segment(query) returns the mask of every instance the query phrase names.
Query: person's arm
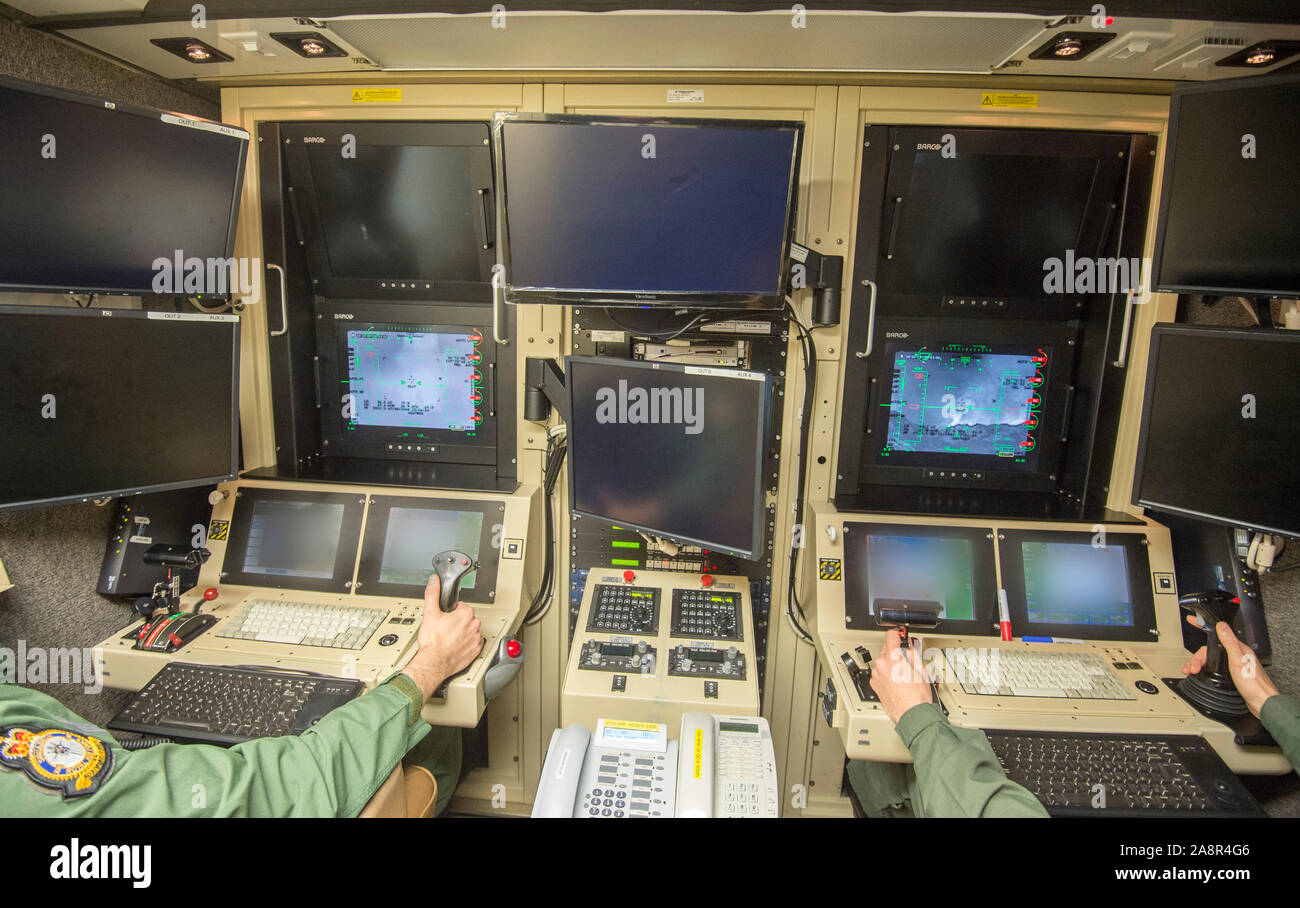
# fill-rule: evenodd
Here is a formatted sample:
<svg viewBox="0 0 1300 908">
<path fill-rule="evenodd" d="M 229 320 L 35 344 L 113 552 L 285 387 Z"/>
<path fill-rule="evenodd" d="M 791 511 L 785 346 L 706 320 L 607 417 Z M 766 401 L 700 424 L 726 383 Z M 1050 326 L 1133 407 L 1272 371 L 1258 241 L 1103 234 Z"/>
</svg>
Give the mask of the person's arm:
<svg viewBox="0 0 1300 908">
<path fill-rule="evenodd" d="M 115 765 L 97 792 L 65 801 L 44 791 L 37 794 L 43 804 L 25 796 L 16 810 L 69 816 L 356 816 L 408 750 L 428 733 L 430 726 L 420 718 L 420 708 L 442 681 L 468 665 L 483 647 L 479 621 L 464 603 L 444 614 L 438 607 L 438 579 L 435 574 L 426 590 L 426 605 L 417 653 L 405 669 L 368 693 L 330 712 L 314 727 L 300 735 L 257 739 L 226 749 L 208 745 L 164 744 L 130 753 L 109 740 Z"/>
<path fill-rule="evenodd" d="M 983 731 L 952 727 L 933 700 L 931 688 L 919 654 L 912 648 L 904 650 L 899 646 L 899 633 L 893 629 L 886 634 L 885 647 L 872 673 L 871 684 L 912 756 L 920 805 L 913 804 L 918 815 L 949 817 L 1047 817 L 1047 811 L 1029 791 L 1007 778 Z"/>
<path fill-rule="evenodd" d="M 1280 694 L 1254 652 L 1237 638 L 1230 625 L 1220 621 L 1214 629 L 1223 647 L 1233 682 L 1250 712 L 1260 719 L 1265 727 L 1277 742 L 1287 759 L 1294 768 L 1300 769 L 1300 701 L 1293 697 Z M 1203 646 L 1187 661 L 1182 670 L 1184 674 L 1196 674 L 1203 668 L 1206 660 L 1206 650 Z M 1202 624 L 1193 616 L 1188 616 L 1187 621 L 1197 628 L 1204 629 Z"/>
</svg>

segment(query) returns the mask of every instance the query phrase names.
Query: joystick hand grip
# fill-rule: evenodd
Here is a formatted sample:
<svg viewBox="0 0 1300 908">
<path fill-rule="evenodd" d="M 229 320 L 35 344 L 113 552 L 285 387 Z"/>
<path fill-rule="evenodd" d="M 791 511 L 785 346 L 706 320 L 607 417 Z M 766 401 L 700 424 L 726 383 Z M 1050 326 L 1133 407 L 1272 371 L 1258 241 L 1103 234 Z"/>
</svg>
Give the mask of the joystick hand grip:
<svg viewBox="0 0 1300 908">
<path fill-rule="evenodd" d="M 1217 623 L 1221 621 L 1231 624 L 1239 608 L 1240 600 L 1223 590 L 1214 590 L 1209 592 L 1189 594 L 1180 597 L 1179 602 L 1180 606 L 1194 612 L 1207 629 L 1207 638 L 1206 642 L 1207 654 L 1205 671 L 1208 676 L 1218 677 L 1227 675 L 1224 653 L 1216 629 Z"/>
<path fill-rule="evenodd" d="M 461 582 L 464 576 L 478 567 L 477 561 L 466 554 L 455 550 L 447 550 L 434 555 L 432 564 L 434 571 L 440 578 L 440 599 L 439 604 L 442 611 L 447 612 L 454 610 L 459 596 Z"/>
</svg>

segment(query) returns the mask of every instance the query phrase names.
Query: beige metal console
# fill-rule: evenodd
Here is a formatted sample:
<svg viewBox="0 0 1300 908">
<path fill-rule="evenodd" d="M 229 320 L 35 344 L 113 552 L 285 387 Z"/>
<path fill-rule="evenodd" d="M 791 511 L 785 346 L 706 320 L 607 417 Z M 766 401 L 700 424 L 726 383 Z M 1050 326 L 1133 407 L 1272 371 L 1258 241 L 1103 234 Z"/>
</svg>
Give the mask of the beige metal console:
<svg viewBox="0 0 1300 908">
<path fill-rule="evenodd" d="M 225 496 L 214 508 L 207 543 L 212 555 L 200 573 L 198 585 L 181 598 L 181 610 L 188 611 L 201 602 L 203 612 L 215 616 L 219 622 L 174 653 L 149 652 L 133 649 L 139 621 L 98 644 L 95 663 L 104 686 L 138 691 L 170 660 L 216 665 L 252 665 L 305 670 L 362 680 L 368 688 L 382 682 L 414 656 L 424 603 L 421 598 L 366 594 L 359 583 L 363 546 L 358 543 L 344 594 L 227 583 L 224 572 L 232 520 L 239 497 L 254 490 L 355 495 L 364 509 L 360 531 L 363 540 L 378 497 L 397 499 L 414 507 L 430 501 L 487 505 L 486 513 L 497 516 L 490 533 L 500 553 L 480 552 L 480 562 L 497 558 L 495 587 L 461 595 L 481 621 L 485 647 L 466 672 L 448 683 L 444 697 L 435 697 L 425 707 L 423 715 L 433 726 L 476 727 L 486 706 L 482 681 L 500 639 L 517 631 L 536 584 L 536 562 L 542 557 L 537 486 L 521 486 L 512 494 L 402 488 L 384 488 L 312 483 L 241 480 L 218 486 Z M 380 608 L 389 614 L 358 650 L 283 644 L 220 635 L 250 599 Z M 207 589 L 216 590 L 216 598 L 203 602 Z"/>
</svg>

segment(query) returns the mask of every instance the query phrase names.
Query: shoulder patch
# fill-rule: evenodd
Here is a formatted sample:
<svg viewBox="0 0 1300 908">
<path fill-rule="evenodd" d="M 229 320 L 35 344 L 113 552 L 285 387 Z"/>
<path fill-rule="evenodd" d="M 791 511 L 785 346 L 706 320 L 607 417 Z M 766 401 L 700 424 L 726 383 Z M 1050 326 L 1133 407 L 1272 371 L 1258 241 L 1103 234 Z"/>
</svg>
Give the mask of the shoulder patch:
<svg viewBox="0 0 1300 908">
<path fill-rule="evenodd" d="M 60 728 L 38 728 L 16 726 L 0 729 L 0 764 L 7 769 L 21 770 L 38 785 L 60 791 L 64 800 L 94 793 L 111 774 L 114 763 L 113 751 L 98 738 Z"/>
</svg>

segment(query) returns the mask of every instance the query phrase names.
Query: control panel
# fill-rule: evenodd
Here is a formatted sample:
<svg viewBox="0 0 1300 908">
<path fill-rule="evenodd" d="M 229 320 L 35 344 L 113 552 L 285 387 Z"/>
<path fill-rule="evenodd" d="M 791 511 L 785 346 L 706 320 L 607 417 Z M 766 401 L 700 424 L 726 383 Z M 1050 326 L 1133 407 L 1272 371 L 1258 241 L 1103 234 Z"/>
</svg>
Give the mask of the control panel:
<svg viewBox="0 0 1300 908">
<path fill-rule="evenodd" d="M 561 701 L 561 722 L 594 725 L 598 718 L 655 722 L 675 726 L 687 712 L 725 712 L 737 715 L 758 715 L 759 703 L 749 579 L 741 576 L 651 571 L 592 570 L 584 591 L 570 651 Z"/>
<path fill-rule="evenodd" d="M 671 636 L 726 640 L 743 640 L 742 628 L 738 613 L 740 603 L 737 594 L 714 589 L 710 586 L 704 589 L 677 589 L 673 593 Z"/>
<path fill-rule="evenodd" d="M 659 589 L 613 584 L 598 584 L 595 588 L 586 626 L 586 631 L 593 631 L 655 635 L 657 633 Z"/>
</svg>

